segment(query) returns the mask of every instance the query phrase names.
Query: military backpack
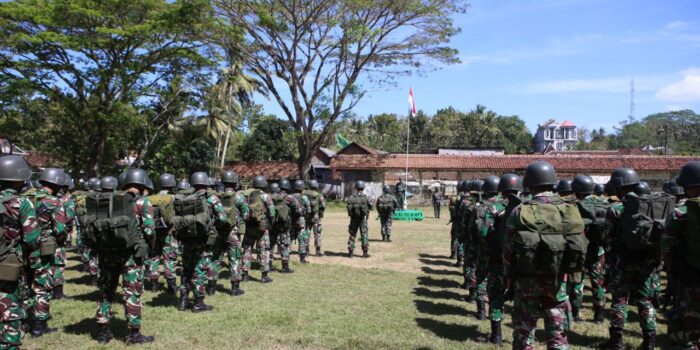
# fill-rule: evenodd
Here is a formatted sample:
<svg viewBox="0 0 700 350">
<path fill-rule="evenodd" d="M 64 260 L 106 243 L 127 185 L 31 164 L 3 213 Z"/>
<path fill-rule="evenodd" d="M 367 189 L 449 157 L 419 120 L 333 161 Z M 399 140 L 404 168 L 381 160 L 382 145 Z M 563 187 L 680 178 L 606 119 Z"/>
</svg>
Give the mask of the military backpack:
<svg viewBox="0 0 700 350">
<path fill-rule="evenodd" d="M 214 234 L 213 225 L 209 205 L 207 201 L 207 193 L 203 191 L 186 194 L 178 194 L 174 196 L 173 201 L 174 214 L 173 219 L 173 228 L 175 237 L 179 240 L 198 239 L 208 238 Z"/>
<path fill-rule="evenodd" d="M 173 195 L 167 194 L 159 194 L 148 196 L 149 201 L 154 209 L 154 213 L 153 218 L 155 223 L 157 239 L 164 240 L 167 233 L 173 225 L 174 211 L 173 201 L 174 203 Z"/>
<path fill-rule="evenodd" d="M 381 216 L 388 216 L 392 214 L 395 209 L 394 201 L 395 201 L 394 197 L 388 194 L 386 194 L 379 197 L 377 205 L 377 210 Z"/>
<path fill-rule="evenodd" d="M 686 206 L 687 210 L 686 217 L 686 221 L 684 229 L 683 240 L 681 247 L 685 261 L 693 267 L 696 271 L 700 271 L 700 199 L 696 198 L 686 200 Z"/>
<path fill-rule="evenodd" d="M 272 200 L 275 206 L 276 211 L 275 226 L 284 229 L 290 228 L 292 222 L 291 215 L 291 211 L 287 203 L 285 195 L 280 193 L 276 193 L 271 195 Z"/>
<path fill-rule="evenodd" d="M 20 242 L 7 240 L 4 234 L 4 229 L 11 229 L 21 233 L 22 228 L 16 219 L 10 217 L 6 208 L 7 203 L 17 199 L 20 197 L 13 195 L 9 195 L 0 199 L 0 281 L 5 282 L 15 282 L 19 281 L 20 276 L 22 269 L 22 264 L 17 254 L 16 247 Z"/>
<path fill-rule="evenodd" d="M 263 191 L 259 189 L 256 189 L 248 193 L 249 216 L 246 223 L 247 227 L 246 232 L 251 232 L 252 229 L 260 234 L 268 229 L 267 212 Z"/>
<path fill-rule="evenodd" d="M 354 219 L 360 219 L 368 215 L 369 208 L 368 207 L 368 202 L 367 197 L 361 195 L 355 194 L 348 198 L 347 202 L 347 206 L 348 214 Z"/>
<path fill-rule="evenodd" d="M 610 203 L 604 200 L 595 199 L 587 200 L 577 201 L 578 208 L 586 228 L 586 236 L 592 244 L 600 245 L 604 243 L 607 238 L 609 230 L 609 226 L 606 218 L 608 209 L 610 208 Z"/>
<path fill-rule="evenodd" d="M 85 227 L 84 234 L 84 240 L 88 246 L 99 251 L 127 251 L 141 244 L 142 238 L 139 232 L 138 221 L 134 209 L 138 196 L 128 192 L 115 192 L 111 193 L 91 192 L 86 197 L 86 214 L 82 221 Z"/>
<path fill-rule="evenodd" d="M 637 257 L 642 258 L 658 253 L 662 234 L 664 230 L 666 218 L 671 214 L 675 207 L 675 197 L 664 193 L 653 193 L 653 194 L 640 196 L 628 195 L 623 199 L 624 208 L 622 215 L 617 239 L 621 246 L 631 258 Z"/>
<path fill-rule="evenodd" d="M 320 201 L 321 196 L 320 192 L 312 190 L 306 190 L 301 193 L 304 195 L 309 199 L 311 209 L 311 213 L 310 216 L 318 215 L 320 213 L 321 207 L 321 199 Z"/>
</svg>

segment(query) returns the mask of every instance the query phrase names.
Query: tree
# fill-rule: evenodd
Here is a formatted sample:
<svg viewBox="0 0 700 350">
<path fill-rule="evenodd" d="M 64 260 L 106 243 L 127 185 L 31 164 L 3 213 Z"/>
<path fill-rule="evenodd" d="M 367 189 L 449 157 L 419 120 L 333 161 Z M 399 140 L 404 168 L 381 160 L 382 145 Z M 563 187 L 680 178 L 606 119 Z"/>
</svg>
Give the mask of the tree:
<svg viewBox="0 0 700 350">
<path fill-rule="evenodd" d="M 400 127 L 399 121 L 396 114 L 390 114 L 385 113 L 374 116 L 370 116 L 368 119 L 368 133 L 369 147 L 389 152 L 401 152 L 401 138 L 399 137 Z"/>
<path fill-rule="evenodd" d="M 456 51 L 444 45 L 459 31 L 454 27 L 451 17 L 467 9 L 462 0 L 408 0 L 404 1 L 382 0 L 373 1 L 357 0 L 321 0 L 299 1 L 275 0 L 213 0 L 216 10 L 220 18 L 233 28 L 240 28 L 248 40 L 241 48 L 249 71 L 261 81 L 266 91 L 280 106 L 297 134 L 298 162 L 300 173 L 307 174 L 312 156 L 334 129 L 335 122 L 354 107 L 364 95 L 365 90 L 360 85 L 360 78 L 365 77 L 368 84 L 382 84 L 399 75 L 422 69 L 427 62 L 458 63 Z"/>
<path fill-rule="evenodd" d="M 210 63 L 201 49 L 204 45 L 198 34 L 206 25 L 209 12 L 208 2 L 201 0 L 107 0 L 103 1 L 81 0 L 37 0 L 0 3 L 0 70 L 10 84 L 29 84 L 35 93 L 51 101 L 59 114 L 53 118 L 54 132 L 72 139 L 66 144 L 57 141 L 59 155 L 73 158 L 69 161 L 89 167 L 91 173 L 99 174 L 104 162 L 124 151 L 121 147 L 140 147 L 118 143 L 131 136 L 122 134 L 132 126 L 145 124 L 144 116 L 139 114 L 136 104 L 158 99 L 157 94 L 174 77 L 179 76 L 187 83 L 203 81 L 197 76 Z"/>
<path fill-rule="evenodd" d="M 293 130 L 288 121 L 279 119 L 275 117 L 267 117 L 260 120 L 258 124 L 254 126 L 254 130 L 245 140 L 238 151 L 238 155 L 241 159 L 249 161 L 277 161 L 282 160 L 289 161 L 293 160 L 295 156 L 288 142 L 289 138 L 287 135 L 292 134 Z"/>
</svg>

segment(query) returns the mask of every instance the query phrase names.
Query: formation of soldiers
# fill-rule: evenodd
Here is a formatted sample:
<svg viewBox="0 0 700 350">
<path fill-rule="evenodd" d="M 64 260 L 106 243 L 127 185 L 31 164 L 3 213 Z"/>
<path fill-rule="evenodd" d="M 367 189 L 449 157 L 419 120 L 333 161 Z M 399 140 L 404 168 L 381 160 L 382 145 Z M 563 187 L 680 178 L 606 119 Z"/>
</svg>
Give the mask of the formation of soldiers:
<svg viewBox="0 0 700 350">
<path fill-rule="evenodd" d="M 523 177 L 512 174 L 459 182 L 457 195 L 450 199 L 451 228 L 450 255 L 462 269 L 467 302 L 476 302 L 478 320 L 490 319 L 491 329 L 488 342 L 502 344 L 501 323 L 504 317 L 504 304 L 513 300 L 513 349 L 534 349 L 536 324 L 543 317 L 547 349 L 568 349 L 567 335 L 574 323 L 583 322 L 581 315 L 585 277 L 590 279 L 595 324 L 605 322 L 606 293 L 612 295 L 609 316 L 609 338 L 599 348 L 623 350 L 623 335 L 629 303 L 637 305 L 644 350 L 655 348 L 657 332 L 657 313 L 660 308 L 671 308 L 667 314 L 669 338 L 676 349 L 698 349 L 700 338 L 700 195 L 700 161 L 683 166 L 677 178 L 664 184 L 664 192 L 653 193 L 647 183 L 642 182 L 634 168 L 615 168 L 607 185 L 596 184 L 591 177 L 584 175 L 558 181 L 554 167 L 546 162 L 534 162 L 528 166 Z M 667 290 L 661 291 L 661 271 L 667 278 Z"/>
</svg>

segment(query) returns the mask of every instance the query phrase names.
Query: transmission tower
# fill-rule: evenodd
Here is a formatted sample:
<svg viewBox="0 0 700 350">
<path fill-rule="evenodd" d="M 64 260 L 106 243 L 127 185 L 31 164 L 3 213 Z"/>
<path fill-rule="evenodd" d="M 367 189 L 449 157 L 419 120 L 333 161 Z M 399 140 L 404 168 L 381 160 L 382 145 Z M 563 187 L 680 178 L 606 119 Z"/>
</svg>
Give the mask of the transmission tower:
<svg viewBox="0 0 700 350">
<path fill-rule="evenodd" d="M 635 96 L 634 79 L 630 79 L 630 99 L 629 118 L 630 122 L 634 121 L 635 107 L 635 100 L 634 102 Z"/>
</svg>

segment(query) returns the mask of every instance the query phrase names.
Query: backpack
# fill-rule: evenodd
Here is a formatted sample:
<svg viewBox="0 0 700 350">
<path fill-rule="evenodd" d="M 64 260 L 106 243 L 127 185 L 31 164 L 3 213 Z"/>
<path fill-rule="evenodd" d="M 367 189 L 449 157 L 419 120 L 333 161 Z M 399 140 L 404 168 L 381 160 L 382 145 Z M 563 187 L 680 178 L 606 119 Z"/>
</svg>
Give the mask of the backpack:
<svg viewBox="0 0 700 350">
<path fill-rule="evenodd" d="M 166 194 L 156 194 L 148 197 L 149 201 L 153 207 L 154 211 L 153 219 L 155 223 L 157 238 L 160 239 L 164 239 L 167 233 L 169 228 L 173 226 L 174 210 L 173 204 L 174 200 L 172 195 Z"/>
<path fill-rule="evenodd" d="M 664 193 L 655 193 L 650 195 L 636 196 L 629 195 L 625 197 L 623 201 L 624 207 L 619 228 L 618 240 L 623 248 L 634 257 L 644 257 L 657 252 L 660 244 L 661 236 L 664 230 L 666 218 L 671 214 L 675 207 L 675 197 Z"/>
<path fill-rule="evenodd" d="M 390 195 L 383 195 L 378 198 L 377 209 L 380 215 L 387 216 L 392 214 L 395 208 L 394 203 L 394 198 Z"/>
<path fill-rule="evenodd" d="M 578 201 L 577 205 L 585 226 L 586 226 L 586 236 L 592 244 L 600 245 L 604 243 L 608 235 L 609 230 L 609 226 L 606 218 L 607 212 L 611 205 L 607 201 L 595 199 L 591 200 L 586 200 Z"/>
<path fill-rule="evenodd" d="M 519 214 L 516 218 L 517 233 L 513 239 L 514 260 L 513 264 L 516 270 L 524 275 L 540 274 L 553 275 L 557 276 L 562 273 L 570 273 L 583 271 L 585 264 L 588 241 L 583 234 L 584 228 L 584 223 L 576 206 L 572 204 L 558 201 L 550 203 L 541 203 L 530 201 L 521 205 Z"/>
<path fill-rule="evenodd" d="M 278 193 L 271 195 L 276 211 L 276 215 L 275 226 L 283 229 L 290 228 L 292 222 L 291 215 L 291 211 L 288 204 L 287 204 L 285 195 Z"/>
<path fill-rule="evenodd" d="M 310 216 L 318 215 L 320 212 L 320 199 L 321 195 L 319 192 L 310 190 L 306 190 L 301 193 L 304 195 L 309 199 L 311 210 L 311 214 Z"/>
<path fill-rule="evenodd" d="M 5 282 L 15 282 L 19 281 L 22 268 L 22 264 L 17 255 L 16 248 L 18 241 L 9 241 L 5 239 L 4 231 L 6 227 L 11 228 L 21 233 L 21 228 L 18 221 L 8 215 L 5 205 L 6 203 L 19 198 L 15 195 L 8 195 L 0 199 L 0 281 Z"/>
<path fill-rule="evenodd" d="M 209 206 L 207 202 L 207 197 L 206 192 L 197 192 L 189 194 L 178 194 L 173 197 L 173 206 L 174 210 L 173 223 L 174 236 L 179 240 L 188 239 L 196 239 L 207 238 L 211 235 L 213 226 Z"/>
<path fill-rule="evenodd" d="M 700 200 L 696 199 L 688 199 L 686 202 L 687 213 L 686 214 L 686 220 L 683 237 L 682 251 L 685 261 L 690 265 L 695 268 L 696 271 L 700 271 L 700 225 Z"/>
<path fill-rule="evenodd" d="M 126 192 L 117 192 L 109 193 L 93 192 L 86 195 L 86 215 L 83 223 L 86 227 L 84 237 L 87 245 L 95 249 L 102 250 L 128 251 L 140 243 L 141 238 L 138 229 L 138 221 L 134 209 L 137 197 L 133 194 Z"/>
<path fill-rule="evenodd" d="M 267 214 L 267 210 L 263 196 L 264 194 L 262 190 L 257 189 L 250 192 L 248 196 L 249 217 L 246 223 L 247 227 L 252 228 L 257 231 L 261 234 L 268 229 Z M 250 233 L 250 230 L 245 231 Z"/>
<path fill-rule="evenodd" d="M 353 195 L 347 199 L 347 206 L 348 214 L 354 219 L 360 219 L 368 215 L 368 209 L 366 197 L 358 195 Z"/>
</svg>

